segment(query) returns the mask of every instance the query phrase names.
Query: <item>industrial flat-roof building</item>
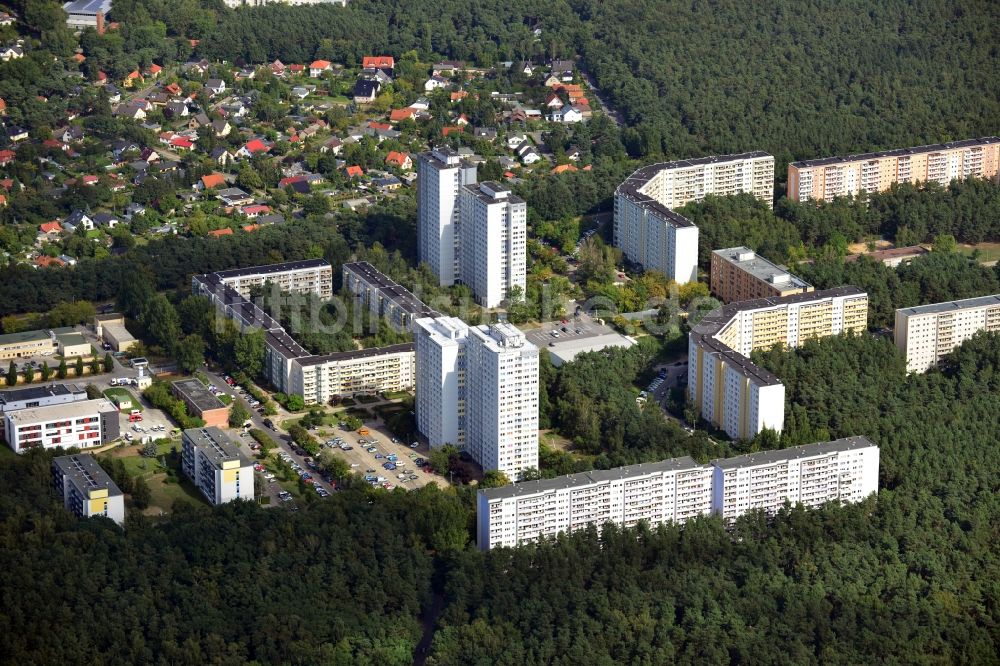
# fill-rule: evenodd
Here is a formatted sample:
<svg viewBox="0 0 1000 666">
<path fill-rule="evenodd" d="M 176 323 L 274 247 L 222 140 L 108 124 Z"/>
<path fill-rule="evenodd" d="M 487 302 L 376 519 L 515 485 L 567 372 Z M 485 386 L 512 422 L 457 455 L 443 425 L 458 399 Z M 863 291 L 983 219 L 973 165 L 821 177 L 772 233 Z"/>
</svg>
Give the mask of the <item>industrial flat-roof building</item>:
<svg viewBox="0 0 1000 666">
<path fill-rule="evenodd" d="M 29 358 L 35 356 L 49 356 L 56 353 L 56 342 L 53 335 L 49 331 L 37 330 L 0 335 L 0 361 L 7 361 L 20 358 Z"/>
<path fill-rule="evenodd" d="M 218 505 L 238 499 L 254 500 L 254 470 L 251 462 L 241 454 L 238 447 L 226 434 L 216 427 L 186 429 L 182 434 L 182 468 L 185 474 L 198 488 L 211 504 Z"/>
<path fill-rule="evenodd" d="M 776 377 L 748 359 L 752 351 L 768 349 L 779 342 L 786 347 L 796 347 L 808 339 L 851 332 L 860 334 L 867 329 L 868 295 L 851 285 L 834 289 L 732 303 L 713 310 L 692 327 L 689 337 L 688 396 L 702 418 L 726 431 L 734 439 L 749 439 L 765 428 L 782 431 L 784 417 L 784 385 Z"/>
<path fill-rule="evenodd" d="M 575 474 L 478 491 L 477 500 L 477 542 L 480 549 L 512 547 L 607 523 L 630 527 L 642 521 L 652 526 L 665 523 L 683 523 L 698 516 L 715 514 L 728 522 L 752 510 L 762 510 L 772 515 L 787 502 L 814 508 L 828 502 L 858 503 L 878 490 L 879 448 L 865 437 L 850 437 L 839 440 L 747 455 L 700 464 L 688 456 L 657 462 Z"/>
<path fill-rule="evenodd" d="M 0 415 L 28 408 L 44 407 L 80 401 L 87 400 L 86 391 L 73 384 L 52 384 L 41 386 L 33 386 L 0 391 Z"/>
<path fill-rule="evenodd" d="M 924 372 L 936 366 L 942 358 L 980 331 L 993 332 L 1000 331 L 1000 294 L 989 296 L 897 309 L 895 315 L 895 342 L 898 349 L 905 355 L 908 372 Z"/>
<path fill-rule="evenodd" d="M 228 426 L 229 407 L 223 403 L 198 378 L 190 378 L 171 382 L 171 388 L 174 396 L 183 401 L 190 415 L 202 419 L 206 425 L 224 428 Z"/>
<path fill-rule="evenodd" d="M 89 27 L 95 29 L 99 34 L 103 34 L 105 30 L 106 18 L 112 7 L 112 0 L 74 0 L 63 4 L 63 8 L 67 15 L 67 27 L 77 32 Z"/>
<path fill-rule="evenodd" d="M 57 493 L 63 500 L 65 507 L 79 517 L 105 516 L 120 525 L 124 523 L 125 515 L 123 493 L 111 478 L 97 463 L 91 455 L 79 454 L 52 458 L 53 482 Z"/>
<path fill-rule="evenodd" d="M 5 440 L 15 453 L 22 453 L 31 448 L 47 448 L 65 447 L 91 448 L 100 446 L 120 437 L 119 410 L 106 398 L 83 400 L 22 409 L 4 413 Z"/>
<path fill-rule="evenodd" d="M 711 291 L 725 303 L 771 297 L 780 297 L 813 291 L 813 287 L 801 279 L 757 254 L 748 248 L 743 246 L 712 251 L 711 257 L 710 280 Z"/>
<path fill-rule="evenodd" d="M 95 316 L 94 324 L 95 330 L 98 337 L 112 346 L 113 350 L 125 353 L 130 351 L 140 343 L 135 339 L 125 326 L 124 315 L 117 313 Z"/>
</svg>

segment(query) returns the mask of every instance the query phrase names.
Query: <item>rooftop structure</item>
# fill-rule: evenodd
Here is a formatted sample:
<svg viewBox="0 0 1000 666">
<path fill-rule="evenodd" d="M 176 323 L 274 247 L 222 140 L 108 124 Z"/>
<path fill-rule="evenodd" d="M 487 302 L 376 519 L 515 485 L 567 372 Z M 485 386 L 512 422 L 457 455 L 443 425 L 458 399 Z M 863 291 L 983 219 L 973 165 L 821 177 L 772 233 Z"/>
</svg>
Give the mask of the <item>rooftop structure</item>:
<svg viewBox="0 0 1000 666">
<path fill-rule="evenodd" d="M 80 517 L 105 516 L 120 524 L 124 524 L 124 510 L 123 493 L 111 478 L 90 455 L 79 454 L 52 458 L 53 481 L 57 491 L 64 501 L 64 506 Z"/>
<path fill-rule="evenodd" d="M 726 249 L 714 250 L 711 257 L 710 281 L 711 289 L 724 303 L 728 303 L 766 297 L 780 297 L 805 292 L 813 291 L 813 287 L 800 278 L 760 256 L 748 248 L 741 246 Z"/>
</svg>

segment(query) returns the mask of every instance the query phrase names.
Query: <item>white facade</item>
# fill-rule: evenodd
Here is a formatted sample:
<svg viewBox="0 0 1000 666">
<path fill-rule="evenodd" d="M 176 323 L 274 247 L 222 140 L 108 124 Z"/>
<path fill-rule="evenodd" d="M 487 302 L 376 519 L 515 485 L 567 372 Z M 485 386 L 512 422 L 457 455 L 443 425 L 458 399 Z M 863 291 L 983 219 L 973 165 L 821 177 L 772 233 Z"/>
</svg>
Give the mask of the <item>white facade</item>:
<svg viewBox="0 0 1000 666">
<path fill-rule="evenodd" d="M 684 217 L 648 200 L 637 199 L 624 192 L 617 192 L 614 201 L 614 243 L 630 261 L 642 265 L 645 269 L 658 271 L 680 284 L 697 280 L 698 228 Z"/>
<path fill-rule="evenodd" d="M 53 482 L 57 493 L 62 499 L 65 507 L 79 517 L 105 516 L 121 526 L 125 521 L 124 496 L 119 488 L 106 472 L 99 466 L 92 456 L 79 454 L 57 457 L 52 460 Z"/>
<path fill-rule="evenodd" d="M 459 197 L 460 221 L 460 280 L 473 291 L 477 303 L 486 308 L 498 307 L 514 286 L 520 287 L 524 295 L 526 288 L 526 203 L 503 186 L 493 182 L 485 182 L 477 185 L 469 185 L 462 188 Z"/>
<path fill-rule="evenodd" d="M 198 488 L 211 504 L 218 505 L 238 499 L 254 500 L 254 468 L 251 462 L 241 454 L 236 444 L 220 429 L 213 427 L 188 429 L 183 432 L 182 443 L 182 468 L 185 474 Z"/>
<path fill-rule="evenodd" d="M 372 394 L 412 390 L 415 384 L 415 356 L 413 343 L 405 343 L 381 348 L 374 348 L 294 359 L 291 364 L 291 393 L 301 394 L 306 404 L 325 404 L 334 396 L 343 397 L 358 394 Z"/>
<path fill-rule="evenodd" d="M 435 448 L 448 444 L 464 449 L 466 441 L 466 404 L 465 397 L 466 375 L 466 343 L 469 333 L 469 327 L 459 319 L 451 317 L 422 318 L 416 321 L 414 330 L 417 364 L 416 395 L 416 416 L 418 428 L 428 440 L 431 447 Z"/>
<path fill-rule="evenodd" d="M 119 411 L 109 400 L 101 398 L 94 400 L 83 400 L 11 411 L 4 414 L 4 428 L 6 441 L 15 453 L 22 453 L 31 448 L 42 448 L 49 449 L 59 447 L 91 448 L 100 446 L 120 437 Z"/>
<path fill-rule="evenodd" d="M 895 340 L 897 347 L 905 356 L 908 372 L 924 372 L 936 366 L 940 359 L 980 331 L 1000 332 L 1000 294 L 982 297 L 895 310 Z"/>
<path fill-rule="evenodd" d="M 438 278 L 441 286 L 450 286 L 459 278 L 459 245 L 460 241 L 458 199 L 460 189 L 465 185 L 476 183 L 476 166 L 463 160 L 461 156 L 449 148 L 445 147 L 419 154 L 417 161 L 417 213 L 418 253 L 419 261 L 427 263 Z"/>
<path fill-rule="evenodd" d="M 730 521 L 754 509 L 773 514 L 787 502 L 813 508 L 832 501 L 850 503 L 859 502 L 878 490 L 879 448 L 862 436 L 838 440 L 720 460 L 704 465 L 686 457 L 607 470 L 600 470 L 479 491 L 477 499 L 477 540 L 479 548 L 513 547 L 606 523 L 630 527 L 643 520 L 652 526 L 671 522 L 681 524 L 697 516 L 711 513 Z"/>
<path fill-rule="evenodd" d="M 752 510 L 763 510 L 772 516 L 787 502 L 813 508 L 832 501 L 857 503 L 878 490 L 879 448 L 864 437 L 853 437 L 832 442 L 794 447 L 782 450 L 757 453 L 713 462 L 713 512 L 729 522 Z"/>
<path fill-rule="evenodd" d="M 538 467 L 538 350 L 516 327 L 503 322 L 489 326 L 470 327 L 456 317 L 423 318 L 416 322 L 417 378 L 416 410 L 418 427 L 433 447 L 451 444 L 464 448 L 486 471 L 499 470 L 512 479 L 519 478 L 523 470 Z"/>
<path fill-rule="evenodd" d="M 215 274 L 223 284 L 230 286 L 244 298 L 249 298 L 252 287 L 260 287 L 267 283 L 276 284 L 282 291 L 294 293 L 314 293 L 322 299 L 329 299 L 332 295 L 332 266 L 324 259 L 290 262 L 224 271 L 220 271 Z"/>
<path fill-rule="evenodd" d="M 520 478 L 522 470 L 538 468 L 538 390 L 539 368 L 538 348 L 527 340 L 523 333 L 511 324 L 503 323 L 471 328 L 467 348 L 466 395 L 467 438 L 466 449 L 486 470 L 499 470 L 513 480 Z"/>
</svg>

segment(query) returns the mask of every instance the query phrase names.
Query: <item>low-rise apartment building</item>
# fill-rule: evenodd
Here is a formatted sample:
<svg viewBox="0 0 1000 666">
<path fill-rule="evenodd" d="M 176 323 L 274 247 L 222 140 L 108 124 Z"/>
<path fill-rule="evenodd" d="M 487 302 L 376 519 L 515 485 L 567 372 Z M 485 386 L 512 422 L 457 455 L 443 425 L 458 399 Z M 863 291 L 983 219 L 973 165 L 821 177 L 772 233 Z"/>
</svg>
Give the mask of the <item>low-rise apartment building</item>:
<svg viewBox="0 0 1000 666">
<path fill-rule="evenodd" d="M 221 430 L 215 427 L 186 429 L 182 434 L 182 468 L 185 474 L 202 493 L 211 504 L 218 505 L 239 499 L 254 500 L 254 472 L 252 464 L 239 450 L 238 446 Z"/>
<path fill-rule="evenodd" d="M 1000 332 L 1000 294 L 989 296 L 897 309 L 895 315 L 895 342 L 898 349 L 905 355 L 908 372 L 924 372 L 936 366 L 942 358 L 980 331 Z"/>
<path fill-rule="evenodd" d="M 947 186 L 952 180 L 976 177 L 996 180 L 1000 174 L 1000 137 L 993 136 L 939 144 L 845 156 L 808 160 L 790 163 L 788 168 L 787 197 L 793 201 L 820 200 L 830 201 L 836 197 L 848 196 L 887 191 L 894 183 L 918 183 L 935 182 Z"/>
<path fill-rule="evenodd" d="M 344 264 L 342 268 L 344 288 L 355 296 L 356 303 L 376 317 L 384 317 L 397 331 L 412 331 L 414 321 L 419 318 L 440 316 L 407 289 L 400 285 L 378 270 L 368 262 L 352 262 Z"/>
<path fill-rule="evenodd" d="M 122 492 L 111 478 L 98 464 L 92 456 L 83 454 L 54 457 L 52 463 L 53 483 L 57 493 L 62 498 L 65 507 L 79 517 L 105 516 L 120 525 L 124 523 L 125 516 L 124 497 Z"/>
<path fill-rule="evenodd" d="M 228 426 L 229 407 L 224 404 L 198 378 L 190 378 L 171 382 L 171 388 L 173 395 L 184 403 L 189 415 L 202 419 L 206 426 L 212 426 L 223 428 Z"/>
<path fill-rule="evenodd" d="M 786 502 L 814 508 L 828 502 L 856 503 L 861 501 L 878 490 L 879 448 L 865 437 L 851 437 L 838 440 L 754 454 L 700 464 L 688 457 L 520 483 L 477 492 L 477 542 L 480 550 L 517 546 L 608 523 L 631 528 L 642 520 L 652 526 L 667 523 L 681 524 L 698 516 L 714 514 L 729 522 L 751 510 L 762 510 L 773 516 Z"/>
<path fill-rule="evenodd" d="M 710 278 L 710 290 L 721 300 L 726 303 L 772 297 L 780 297 L 813 291 L 813 287 L 787 270 L 778 266 L 743 246 L 712 251 L 711 257 Z"/>
<path fill-rule="evenodd" d="M 712 311 L 692 327 L 689 337 L 688 396 L 702 418 L 726 431 L 734 439 L 749 439 L 765 428 L 782 431 L 784 417 L 784 386 L 777 377 L 754 364 L 748 357 L 755 350 L 768 349 L 778 342 L 787 347 L 797 347 L 808 339 L 850 332 L 860 334 L 867 329 L 868 294 L 854 287 L 847 286 L 834 289 L 732 303 Z"/>
<path fill-rule="evenodd" d="M 31 448 L 47 448 L 64 447 L 91 448 L 100 446 L 120 437 L 119 411 L 109 400 L 101 398 L 93 400 L 83 400 L 22 409 L 4 413 L 4 429 L 6 441 L 15 453 L 22 453 Z"/>
<path fill-rule="evenodd" d="M 44 407 L 88 400 L 85 390 L 73 384 L 52 384 L 43 386 L 33 386 L 0 391 L 0 415 L 28 408 Z"/>
</svg>

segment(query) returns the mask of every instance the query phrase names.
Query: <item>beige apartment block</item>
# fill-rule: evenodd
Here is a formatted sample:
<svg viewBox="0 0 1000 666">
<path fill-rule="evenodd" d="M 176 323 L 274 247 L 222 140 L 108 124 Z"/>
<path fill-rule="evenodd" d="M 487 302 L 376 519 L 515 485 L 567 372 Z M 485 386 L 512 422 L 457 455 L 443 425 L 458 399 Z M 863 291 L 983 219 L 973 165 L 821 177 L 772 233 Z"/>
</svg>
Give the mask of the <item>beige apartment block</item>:
<svg viewBox="0 0 1000 666">
<path fill-rule="evenodd" d="M 924 372 L 936 366 L 943 357 L 980 331 L 1000 332 L 1000 294 L 981 297 L 933 304 L 895 310 L 895 340 L 897 347 L 906 357 L 908 372 Z"/>
<path fill-rule="evenodd" d="M 895 183 L 917 183 L 936 182 L 946 186 L 953 180 L 974 177 L 996 180 L 1000 174 L 1000 137 L 994 136 L 948 143 L 838 157 L 823 158 L 790 163 L 788 169 L 787 196 L 793 201 L 818 200 L 830 201 L 839 197 L 886 191 Z"/>
<path fill-rule="evenodd" d="M 711 291 L 725 303 L 772 297 L 780 297 L 813 291 L 813 287 L 795 275 L 765 259 L 746 247 L 736 247 L 713 251 L 711 258 L 710 278 Z"/>
</svg>

